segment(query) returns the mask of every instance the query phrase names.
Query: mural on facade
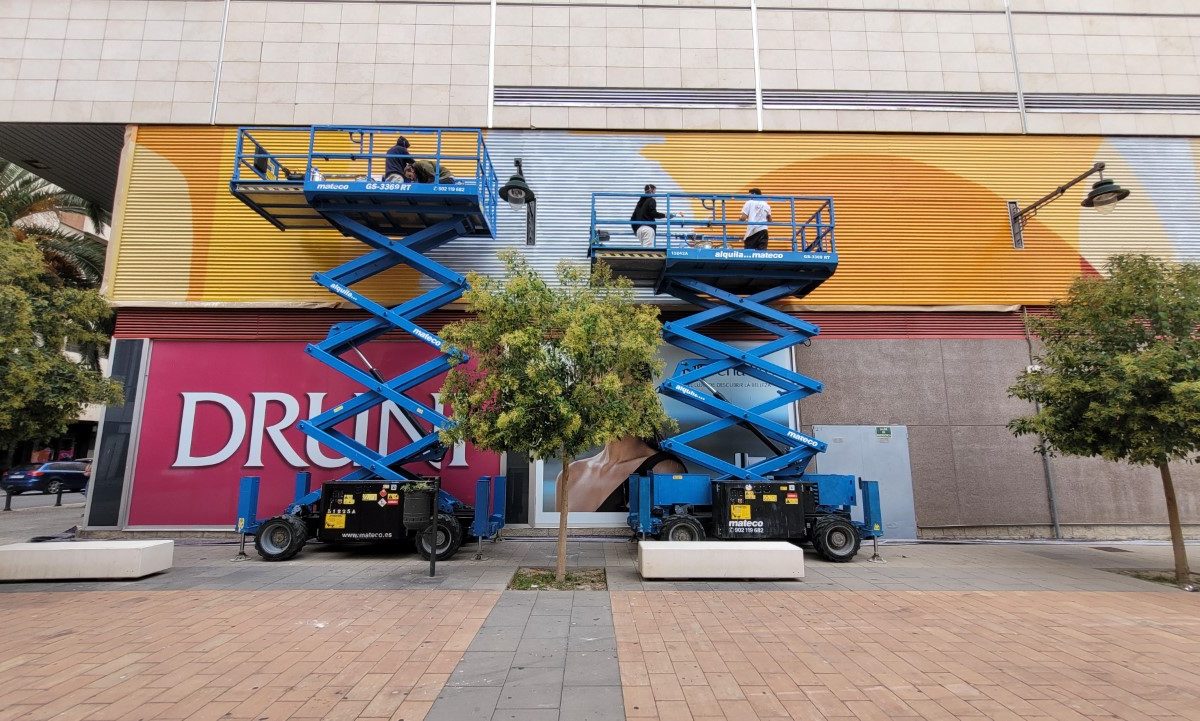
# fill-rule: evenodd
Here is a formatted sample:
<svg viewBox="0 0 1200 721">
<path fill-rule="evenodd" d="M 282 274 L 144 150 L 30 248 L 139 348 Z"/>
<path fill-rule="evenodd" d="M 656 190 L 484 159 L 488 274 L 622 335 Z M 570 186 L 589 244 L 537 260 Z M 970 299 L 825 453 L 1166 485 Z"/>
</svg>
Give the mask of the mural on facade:
<svg viewBox="0 0 1200 721">
<path fill-rule="evenodd" d="M 506 176 L 513 157 L 523 157 L 528 179 L 538 193 L 538 246 L 530 251 L 536 265 L 549 271 L 562 256 L 586 262 L 589 198 L 593 191 L 639 191 L 644 183 L 656 183 L 660 192 L 742 192 L 757 186 L 767 193 L 825 195 L 835 198 L 840 269 L 835 277 L 803 302 L 822 306 L 976 306 L 1041 305 L 1058 298 L 1076 274 L 1094 272 L 1114 253 L 1139 250 L 1177 259 L 1200 257 L 1199 144 L 1192 139 L 970 135 L 751 133 L 647 133 L 490 131 L 486 139 L 500 177 Z M 238 303 L 265 305 L 331 305 L 331 296 L 310 282 L 309 275 L 361 253 L 361 245 L 331 231 L 277 231 L 228 193 L 236 128 L 139 127 L 125 177 L 108 288 L 117 304 Z M 1107 162 L 1109 175 L 1134 192 L 1114 213 L 1103 217 L 1078 205 L 1087 187 L 1043 209 L 1026 228 L 1024 251 L 1012 249 L 1005 201 L 1030 202 L 1099 161 Z M 502 210 L 499 240 L 467 239 L 448 245 L 436 254 L 460 269 L 498 269 L 493 252 L 501 246 L 524 247 L 523 215 Z M 403 300 L 416 290 L 413 277 L 400 269 L 369 282 L 368 293 L 385 300 Z"/>
</svg>

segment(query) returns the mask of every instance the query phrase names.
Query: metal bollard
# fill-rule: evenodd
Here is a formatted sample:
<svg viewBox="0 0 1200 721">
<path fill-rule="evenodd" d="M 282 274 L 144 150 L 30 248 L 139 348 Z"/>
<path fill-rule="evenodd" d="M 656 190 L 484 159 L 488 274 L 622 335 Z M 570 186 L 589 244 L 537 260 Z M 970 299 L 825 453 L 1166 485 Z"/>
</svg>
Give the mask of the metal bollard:
<svg viewBox="0 0 1200 721">
<path fill-rule="evenodd" d="M 5 503 L 3 511 L 12 511 L 11 504 L 12 499 L 12 495 L 11 490 L 6 490 Z"/>
<path fill-rule="evenodd" d="M 57 491 L 56 498 L 55 507 L 60 507 L 62 504 L 62 500 L 63 486 L 60 484 Z"/>
</svg>

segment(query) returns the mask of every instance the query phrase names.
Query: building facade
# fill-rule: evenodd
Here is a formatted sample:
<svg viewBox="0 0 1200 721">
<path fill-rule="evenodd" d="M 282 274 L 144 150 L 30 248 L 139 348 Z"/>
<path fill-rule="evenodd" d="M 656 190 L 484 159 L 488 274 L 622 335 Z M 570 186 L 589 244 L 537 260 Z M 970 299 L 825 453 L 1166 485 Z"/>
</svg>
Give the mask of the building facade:
<svg viewBox="0 0 1200 721">
<path fill-rule="evenodd" d="M 309 277 L 353 256 L 359 245 L 330 231 L 277 231 L 229 195 L 238 125 L 362 124 L 485 128 L 487 146 L 501 174 L 519 157 L 538 196 L 537 246 L 526 248 L 522 215 L 503 213 L 497 241 L 456 240 L 437 255 L 458 270 L 497 271 L 496 249 L 518 246 L 546 273 L 563 258 L 586 263 L 590 193 L 656 186 L 660 192 L 832 195 L 837 208 L 838 273 L 814 294 L 785 308 L 822 326 L 822 334 L 790 359 L 797 370 L 824 381 L 827 390 L 788 411 L 792 426 L 830 436 L 839 458 L 890 459 L 913 523 L 892 535 L 1023 537 L 1164 537 L 1165 513 L 1156 471 L 1080 459 L 1042 459 L 1004 425 L 1029 409 L 1005 392 L 1038 351 L 1024 331 L 1023 314 L 1043 312 L 1079 274 L 1098 273 L 1113 254 L 1135 251 L 1181 261 L 1200 257 L 1200 67 L 1200 12 L 1188 2 L 1005 0 L 723 3 L 377 2 L 319 3 L 239 0 L 7 0 L 0 9 L 0 156 L 43 164 L 42 174 L 73 191 L 108 199 L 115 216 L 105 290 L 118 309 L 112 372 L 126 381 L 128 403 L 106 414 L 87 524 L 95 529 L 224 528 L 232 525 L 234 488 L 240 474 L 264 476 L 264 507 L 287 498 L 297 468 L 334 478 L 346 465 L 304 438 L 293 424 L 349 390 L 303 354 L 303 343 L 323 337 L 330 323 L 352 316 Z M 512 522 L 554 525 L 546 488 L 557 469 L 534 460 L 499 458 L 464 447 L 448 455 L 444 471 L 451 486 L 503 469 L 515 477 Z M 1078 206 L 1086 187 L 1044 208 L 1024 228 L 1024 248 L 1014 248 L 1007 202 L 1026 205 L 1098 162 L 1133 195 L 1107 217 Z M 1185 524 L 1200 524 L 1200 473 L 1182 464 L 1176 474 Z M 399 302 L 418 291 L 417 279 L 398 272 L 366 288 L 375 298 Z M 386 411 L 356 427 L 371 444 L 407 431 L 402 418 Z M 418 359 L 423 345 L 388 343 L 387 363 Z M 584 526 L 620 523 L 601 514 L 575 519 Z M 428 319 L 432 329 L 458 316 L 453 307 Z M 730 340 L 754 344 L 754 335 L 730 328 Z M 735 439 L 723 452 L 754 454 Z"/>
</svg>

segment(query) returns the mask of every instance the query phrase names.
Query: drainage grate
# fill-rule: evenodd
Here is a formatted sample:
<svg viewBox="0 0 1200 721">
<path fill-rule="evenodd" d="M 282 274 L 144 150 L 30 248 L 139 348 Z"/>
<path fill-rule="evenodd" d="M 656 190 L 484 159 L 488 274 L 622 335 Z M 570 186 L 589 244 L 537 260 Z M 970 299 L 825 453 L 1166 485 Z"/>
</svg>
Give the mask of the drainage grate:
<svg viewBox="0 0 1200 721">
<path fill-rule="evenodd" d="M 1090 547 L 1094 550 L 1097 550 L 1106 552 L 1117 553 L 1123 553 L 1132 552 L 1127 549 L 1120 548 L 1116 547 L 1106 546 L 1102 546 L 1098 547 Z"/>
</svg>

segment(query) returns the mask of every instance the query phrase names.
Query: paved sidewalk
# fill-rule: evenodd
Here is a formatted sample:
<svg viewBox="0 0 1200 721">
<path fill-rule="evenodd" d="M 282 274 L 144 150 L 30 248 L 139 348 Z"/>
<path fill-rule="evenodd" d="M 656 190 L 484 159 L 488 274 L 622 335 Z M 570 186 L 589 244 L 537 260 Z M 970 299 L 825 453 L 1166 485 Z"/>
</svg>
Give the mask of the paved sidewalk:
<svg viewBox="0 0 1200 721">
<path fill-rule="evenodd" d="M 502 595 L 436 701 L 426 721 L 624 721 L 624 713 L 609 593 L 603 592 L 507 591 Z"/>
<path fill-rule="evenodd" d="M 829 564 L 807 551 L 805 581 L 779 582 L 685 582 L 644 581 L 635 573 L 636 544 L 618 540 L 581 540 L 568 543 L 568 564 L 573 567 L 606 567 L 610 590 L 759 590 L 763 591 L 1036 590 L 1142 591 L 1171 589 L 1104 570 L 1123 568 L 1172 568 L 1169 545 L 1129 544 L 888 544 L 880 547 L 887 564 L 869 563 L 866 551 L 851 564 Z M 439 564 L 436 578 L 428 577 L 428 563 L 411 552 L 383 547 L 338 548 L 312 543 L 294 560 L 280 563 L 263 562 L 249 547 L 250 559 L 234 562 L 237 545 L 177 541 L 173 570 L 134 582 L 68 582 L 52 584 L 0 584 L 0 596 L 12 591 L 157 590 L 291 590 L 295 589 L 442 590 L 503 591 L 518 566 L 554 566 L 555 544 L 547 540 L 511 540 L 484 546 L 484 560 L 474 560 L 474 548 L 464 548 L 453 560 Z M 1189 544 L 1191 557 L 1200 565 L 1200 544 Z"/>
<path fill-rule="evenodd" d="M 418 592 L 324 591 L 276 592 L 164 591 L 155 593 L 123 592 L 7 594 L 2 601 L 10 623 L 0 641 L 0 671 L 5 681 L 0 721 L 31 721 L 77 719 L 131 721 L 233 719 L 382 719 L 421 721 L 483 622 L 499 594 L 482 592 Z"/>
<path fill-rule="evenodd" d="M 426 562 L 401 551 L 313 546 L 292 562 L 232 561 L 236 545 L 177 545 L 175 569 L 140 581 L 0 584 L 0 600 L 9 621 L 0 642 L 0 673 L 6 682 L 0 720 L 191 721 L 288 719 L 578 721 L 703 719 L 820 721 L 977 718 L 1020 720 L 1200 719 L 1200 597 L 1104 570 L 1170 567 L 1170 547 L 1151 544 L 893 544 L 882 548 L 888 563 L 829 564 L 810 557 L 804 582 L 642 582 L 633 571 L 634 544 L 577 540 L 569 545 L 572 566 L 606 566 L 612 592 L 501 592 L 517 565 L 551 565 L 554 543 L 522 540 L 486 546 L 483 561 L 466 550 L 428 578 Z"/>
<path fill-rule="evenodd" d="M 752 721 L 759 719 L 935 719 L 980 718 L 1038 721 L 1084 721 L 1088 719 L 1200 719 L 1200 599 L 1190 593 L 981 592 L 757 593 L 614 592 L 613 602 L 626 714 L 631 720 Z"/>
</svg>

